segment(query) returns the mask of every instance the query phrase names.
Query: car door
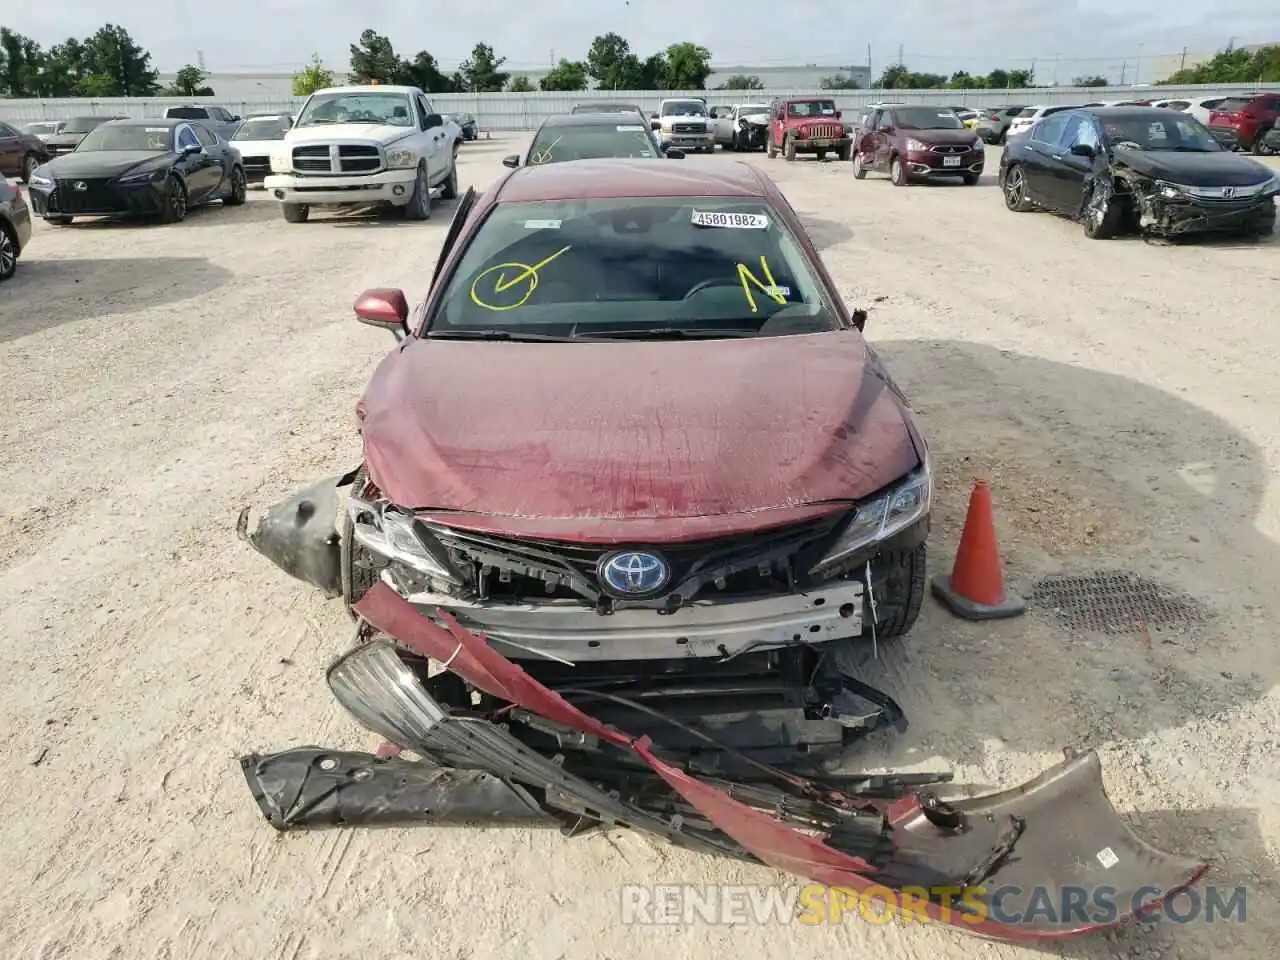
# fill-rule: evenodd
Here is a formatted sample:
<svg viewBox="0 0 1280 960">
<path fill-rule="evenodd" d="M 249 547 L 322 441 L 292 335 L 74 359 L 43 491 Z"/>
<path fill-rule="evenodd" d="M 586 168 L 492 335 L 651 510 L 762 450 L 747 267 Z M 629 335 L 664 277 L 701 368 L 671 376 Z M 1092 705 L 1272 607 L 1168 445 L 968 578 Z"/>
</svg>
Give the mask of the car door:
<svg viewBox="0 0 1280 960">
<path fill-rule="evenodd" d="M 1049 156 L 1049 176 L 1046 182 L 1046 195 L 1055 208 L 1074 214 L 1082 208 L 1085 184 L 1092 176 L 1096 167 L 1105 161 L 1098 155 L 1102 147 L 1102 138 L 1094 117 L 1087 113 L 1067 112 L 1057 116 L 1065 118 L 1056 148 Z M 1085 145 L 1095 152 L 1093 156 L 1080 156 L 1072 152 L 1074 145 Z"/>
<path fill-rule="evenodd" d="M 191 123 L 183 123 L 174 130 L 174 147 L 179 156 L 175 166 L 183 176 L 186 186 L 189 203 L 198 203 L 209 194 L 212 188 L 210 171 L 206 159 L 206 152 Z M 191 152 L 185 152 L 193 146 L 201 149 Z"/>
<path fill-rule="evenodd" d="M 21 175 L 21 167 L 24 153 L 22 138 L 16 129 L 4 123 L 0 123 L 0 176 L 7 176 L 16 177 Z"/>
<path fill-rule="evenodd" d="M 435 184 L 447 174 L 447 163 L 444 158 L 443 150 L 447 146 L 445 142 L 447 138 L 443 126 L 439 126 L 427 129 L 427 118 L 436 113 L 433 104 L 425 95 L 418 94 L 415 99 L 419 129 L 415 142 L 423 156 L 426 164 L 429 184 Z"/>
<path fill-rule="evenodd" d="M 875 168 L 886 171 L 890 168 L 896 133 L 896 119 L 892 109 L 883 109 L 878 111 L 874 120 L 875 138 Z"/>
<path fill-rule="evenodd" d="M 202 170 L 211 184 L 209 189 L 212 194 L 220 191 L 231 175 L 233 163 L 225 141 L 220 136 L 203 124 L 196 122 L 191 124 L 205 152 L 203 159 Z"/>
<path fill-rule="evenodd" d="M 1023 153 L 1023 169 L 1028 197 L 1040 204 L 1057 209 L 1054 181 L 1056 173 L 1054 156 L 1061 150 L 1060 142 L 1066 122 L 1066 113 L 1056 113 L 1042 119 L 1032 126 L 1027 135 L 1027 143 Z"/>
<path fill-rule="evenodd" d="M 784 119 L 786 107 L 784 103 L 775 104 L 771 112 L 770 123 L 769 142 L 776 147 L 780 147 L 783 141 Z"/>
</svg>

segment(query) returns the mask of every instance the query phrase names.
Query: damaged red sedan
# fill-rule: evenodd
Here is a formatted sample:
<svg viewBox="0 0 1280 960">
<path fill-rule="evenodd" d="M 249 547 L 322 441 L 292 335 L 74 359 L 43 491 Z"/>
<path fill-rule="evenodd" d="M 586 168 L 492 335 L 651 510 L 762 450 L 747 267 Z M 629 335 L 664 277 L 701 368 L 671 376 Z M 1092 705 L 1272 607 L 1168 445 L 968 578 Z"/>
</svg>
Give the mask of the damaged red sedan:
<svg viewBox="0 0 1280 960">
<path fill-rule="evenodd" d="M 866 313 L 846 308 L 797 216 L 771 180 L 744 163 L 713 171 L 610 158 L 517 169 L 479 198 L 470 191 L 457 211 L 424 303 L 412 314 L 400 290 L 367 290 L 355 303 L 358 317 L 398 337 L 356 407 L 364 462 L 267 510 L 250 532 L 250 510 L 241 514 L 240 533 L 281 568 L 347 603 L 355 618 L 356 647 L 329 670 L 330 689 L 356 720 L 423 761 L 305 748 L 241 759 L 257 804 L 277 829 L 337 824 L 482 822 L 555 825 L 570 833 L 606 825 L 646 830 L 693 849 L 773 865 L 829 884 L 962 890 L 1003 883 L 1067 885 L 1092 879 L 1163 898 L 1200 876 L 1202 865 L 1157 854 L 1130 834 L 1102 792 L 1096 756 L 1075 757 L 1017 791 L 951 804 L 933 792 L 947 774 L 829 774 L 856 738 L 906 721 L 894 700 L 850 674 L 842 648 L 906 634 L 921 609 L 932 484 L 930 456 L 905 399 L 862 336 Z M 1070 918 L 1019 928 L 970 921 L 970 929 L 998 937 L 1059 937 L 1107 925 Z M 938 916 L 965 913 L 937 900 Z"/>
</svg>

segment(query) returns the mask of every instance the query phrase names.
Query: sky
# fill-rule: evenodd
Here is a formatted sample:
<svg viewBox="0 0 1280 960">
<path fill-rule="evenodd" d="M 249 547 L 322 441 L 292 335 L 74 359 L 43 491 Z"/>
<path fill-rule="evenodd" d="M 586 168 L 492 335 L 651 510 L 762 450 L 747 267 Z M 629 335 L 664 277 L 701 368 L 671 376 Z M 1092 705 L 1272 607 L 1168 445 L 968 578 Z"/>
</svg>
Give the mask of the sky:
<svg viewBox="0 0 1280 960">
<path fill-rule="evenodd" d="M 156 0 L 103 3 L 99 0 L 59 0 L 55 3 L 15 3 L 2 15 L 3 24 L 46 45 L 89 34 L 106 20 L 124 26 L 153 56 L 154 66 L 167 73 L 203 55 L 207 70 L 219 72 L 293 72 L 317 52 L 331 68 L 346 68 L 349 46 L 366 27 L 389 36 L 401 56 L 425 49 L 450 70 L 467 57 L 475 42 L 487 42 L 516 70 L 545 70 L 554 58 L 582 59 L 593 37 L 612 30 L 627 38 L 635 52 L 645 55 L 676 41 L 692 41 L 710 48 L 715 66 L 780 66 L 865 64 L 869 45 L 874 73 L 897 59 L 900 45 L 906 66 L 917 71 L 984 73 L 995 66 L 1024 67 L 1034 58 L 1041 78 L 1052 68 L 1068 73 L 1103 72 L 1117 61 L 1213 51 L 1228 45 L 1280 41 L 1280 0 L 1065 0 L 992 0 L 967 7 L 938 0 L 789 0 L 785 4 L 755 0 L 536 0 L 484 0 L 419 6 L 384 0 L 221 0 L 213 7 Z"/>
</svg>

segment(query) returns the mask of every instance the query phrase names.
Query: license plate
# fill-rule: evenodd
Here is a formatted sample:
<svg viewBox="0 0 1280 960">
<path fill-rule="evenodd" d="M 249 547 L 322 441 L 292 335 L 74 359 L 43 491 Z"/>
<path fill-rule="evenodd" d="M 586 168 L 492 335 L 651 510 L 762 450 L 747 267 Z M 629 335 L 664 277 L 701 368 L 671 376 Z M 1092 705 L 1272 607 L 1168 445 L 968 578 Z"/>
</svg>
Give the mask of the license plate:
<svg viewBox="0 0 1280 960">
<path fill-rule="evenodd" d="M 943 167 L 959 167 L 961 164 L 962 157 L 958 156 L 947 156 L 943 158 Z"/>
</svg>

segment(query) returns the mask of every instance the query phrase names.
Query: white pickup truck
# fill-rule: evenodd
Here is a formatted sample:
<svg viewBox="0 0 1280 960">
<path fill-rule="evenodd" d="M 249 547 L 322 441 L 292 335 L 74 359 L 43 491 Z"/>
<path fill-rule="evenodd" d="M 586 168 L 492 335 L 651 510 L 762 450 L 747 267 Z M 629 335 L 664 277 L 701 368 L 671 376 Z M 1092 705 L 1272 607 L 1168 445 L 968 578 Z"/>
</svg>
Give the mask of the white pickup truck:
<svg viewBox="0 0 1280 960">
<path fill-rule="evenodd" d="M 715 142 L 729 150 L 745 151 L 764 148 L 767 138 L 770 109 L 768 104 L 756 103 L 747 103 L 730 106 L 712 107 L 710 115 Z"/>
<path fill-rule="evenodd" d="M 651 115 L 651 128 L 657 135 L 659 142 L 666 147 L 675 147 L 687 152 L 692 151 L 713 152 L 715 143 L 709 124 L 707 102 L 700 98 L 670 98 L 662 101 L 658 112 Z"/>
<path fill-rule="evenodd" d="M 373 85 L 328 88 L 312 93 L 299 112 L 296 121 L 270 157 L 271 174 L 263 180 L 264 189 L 280 203 L 285 220 L 293 223 L 306 222 L 312 207 L 348 208 L 387 205 L 402 211 L 409 220 L 428 220 L 433 199 L 452 199 L 458 195 L 457 154 L 461 131 L 456 123 L 438 114 L 422 89 L 408 86 Z"/>
</svg>

